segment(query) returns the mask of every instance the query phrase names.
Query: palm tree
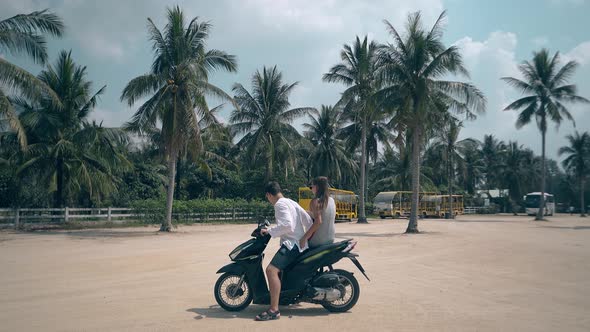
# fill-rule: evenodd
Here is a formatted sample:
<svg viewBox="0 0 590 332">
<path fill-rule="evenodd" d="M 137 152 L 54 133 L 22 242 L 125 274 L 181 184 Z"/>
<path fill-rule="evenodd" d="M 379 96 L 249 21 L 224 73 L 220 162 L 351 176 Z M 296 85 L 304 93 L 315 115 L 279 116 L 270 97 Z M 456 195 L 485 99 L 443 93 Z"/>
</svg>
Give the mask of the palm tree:
<svg viewBox="0 0 590 332">
<path fill-rule="evenodd" d="M 483 177 L 485 165 L 481 157 L 481 154 L 478 148 L 480 143 L 473 139 L 472 138 L 472 143 L 467 144 L 462 152 L 463 156 L 463 163 L 459 165 L 459 177 L 461 180 L 462 185 L 468 193 L 473 195 L 480 182 Z"/>
<path fill-rule="evenodd" d="M 452 197 L 453 187 L 453 178 L 456 171 L 456 164 L 460 163 L 463 159 L 463 152 L 471 145 L 475 144 L 475 140 L 468 138 L 458 141 L 460 130 L 463 125 L 462 122 L 451 116 L 442 129 L 435 136 L 435 141 L 433 145 L 433 149 L 440 149 L 443 155 L 443 159 L 446 163 L 449 201 L 449 214 L 450 218 L 454 218 L 453 209 L 453 201 Z"/>
<path fill-rule="evenodd" d="M 525 61 L 519 66 L 519 70 L 524 77 L 524 80 L 508 77 L 501 78 L 507 83 L 527 95 L 508 105 L 504 110 L 522 110 L 516 123 L 517 130 L 530 122 L 534 117 L 541 132 L 542 144 L 541 196 L 539 209 L 535 220 L 543 220 L 544 212 L 544 198 L 546 181 L 545 152 L 547 124 L 548 120 L 554 121 L 558 127 L 564 117 L 574 121 L 564 103 L 589 103 L 590 101 L 577 95 L 576 85 L 567 83 L 573 74 L 578 65 L 576 61 L 570 61 L 562 67 L 558 68 L 560 60 L 559 51 L 551 58 L 548 50 L 543 49 L 533 53 L 533 62 Z"/>
<path fill-rule="evenodd" d="M 563 167 L 577 177 L 580 190 L 581 214 L 582 218 L 586 216 L 584 197 L 585 191 L 585 181 L 587 176 L 590 171 L 590 135 L 587 131 L 580 135 L 579 131 L 574 133 L 576 134 L 566 136 L 569 142 L 569 146 L 564 146 L 559 149 L 558 153 L 561 157 L 564 153 L 568 156 L 562 162 Z"/>
<path fill-rule="evenodd" d="M 386 148 L 383 153 L 374 165 L 374 170 L 373 174 L 374 181 L 372 186 L 375 188 L 375 192 L 397 190 L 406 191 L 411 189 L 412 173 L 411 156 L 407 148 L 400 151 L 396 151 L 392 148 Z M 434 183 L 427 172 L 431 170 L 427 167 L 421 167 L 421 176 L 423 186 L 431 187 L 435 187 Z"/>
<path fill-rule="evenodd" d="M 359 212 L 358 223 L 366 223 L 365 205 L 366 172 L 367 150 L 367 132 L 370 126 L 369 120 L 375 112 L 380 112 L 373 97 L 378 88 L 377 72 L 379 67 L 378 58 L 379 50 L 383 47 L 372 40 L 369 44 L 367 36 L 361 41 L 357 35 L 354 45 L 344 45 L 343 49 L 340 54 L 342 62 L 332 67 L 329 72 L 323 75 L 323 80 L 327 82 L 342 83 L 348 87 L 343 93 L 338 105 L 343 105 L 345 113 L 350 114 L 354 124 L 360 127 L 361 137 L 361 143 Z"/>
<path fill-rule="evenodd" d="M 41 178 L 54 193 L 54 206 L 63 208 L 68 196 L 83 189 L 90 195 L 91 201 L 100 202 L 101 197 L 115 190 L 117 179 L 114 175 L 114 169 L 124 167 L 129 165 L 120 148 L 126 141 L 126 136 L 119 129 L 105 128 L 95 122 L 89 122 L 88 117 L 97 103 L 97 99 L 105 90 L 105 85 L 95 93 L 91 93 L 92 83 L 86 79 L 86 67 L 81 67 L 74 62 L 70 52 L 61 51 L 54 66 L 49 65 L 39 74 L 38 79 L 51 89 L 51 96 L 47 93 L 40 99 L 29 102 L 19 98 L 14 99 L 14 103 L 21 111 L 20 118 L 30 144 L 23 156 L 23 164 L 18 168 L 18 173 L 31 173 Z M 53 96 L 57 96 L 61 107 L 55 104 Z"/>
<path fill-rule="evenodd" d="M 303 125 L 307 130 L 304 134 L 306 138 L 310 140 L 314 146 L 314 150 L 310 159 L 312 163 L 312 172 L 317 175 L 325 175 L 334 183 L 338 182 L 342 179 L 344 174 L 355 168 L 353 159 L 349 157 L 342 140 L 336 137 L 342 129 L 342 121 L 341 117 L 342 113 L 333 107 L 322 105 L 320 112 L 313 110 L 310 115 L 311 123 L 304 123 Z"/>
<path fill-rule="evenodd" d="M 150 97 L 138 109 L 126 126 L 130 130 L 143 134 L 145 130 L 160 122 L 162 126 L 161 133 L 163 145 L 163 152 L 168 164 L 168 177 L 166 215 L 160 231 L 172 231 L 172 206 L 174 195 L 175 176 L 177 159 L 182 148 L 186 147 L 196 157 L 203 148 L 199 119 L 208 116 L 209 108 L 205 98 L 206 95 L 218 97 L 224 100 L 232 101 L 231 97 L 217 87 L 208 82 L 209 75 L 213 70 L 222 69 L 234 73 L 237 69 L 236 58 L 222 51 L 204 49 L 212 25 L 206 22 L 201 22 L 195 17 L 186 25 L 185 17 L 179 6 L 167 10 L 167 23 L 162 32 L 148 17 L 149 40 L 153 42 L 153 48 L 155 55 L 150 72 L 135 78 L 129 82 L 122 92 L 121 99 L 132 106 L 142 97 Z"/>
<path fill-rule="evenodd" d="M 512 202 L 517 202 L 521 201 L 524 190 L 530 182 L 532 182 L 531 173 L 531 163 L 534 163 L 532 151 L 526 149 L 515 141 L 510 141 L 506 144 L 504 144 L 502 152 L 499 156 L 498 168 L 496 176 L 499 180 L 498 185 L 509 190 L 509 196 Z"/>
<path fill-rule="evenodd" d="M 370 160 L 374 165 L 377 161 L 379 156 L 379 143 L 385 148 L 390 148 L 392 143 L 396 138 L 392 131 L 395 131 L 396 120 L 388 113 L 377 109 L 367 114 L 366 147 L 366 163 L 365 176 L 367 180 L 365 182 L 365 193 L 369 192 L 368 191 Z M 343 113 L 343 117 L 349 124 L 340 130 L 339 137 L 345 141 L 349 153 L 352 154 L 359 149 L 362 136 L 362 130 L 361 123 L 355 121 L 356 113 L 350 112 Z"/>
<path fill-rule="evenodd" d="M 485 189 L 489 190 L 494 188 L 498 188 L 499 182 L 500 181 L 499 177 L 501 165 L 500 163 L 502 159 L 502 154 L 506 148 L 505 143 L 495 138 L 491 133 L 490 135 L 485 135 L 482 143 L 481 144 L 481 150 L 482 158 L 484 162 L 485 184 L 486 185 Z"/>
<path fill-rule="evenodd" d="M 237 144 L 244 152 L 250 163 L 259 161 L 263 162 L 266 170 L 265 181 L 270 180 L 274 174 L 273 165 L 283 162 L 295 155 L 294 143 L 301 138 L 298 131 L 290 124 L 297 118 L 315 109 L 308 107 L 290 109 L 289 96 L 299 82 L 284 85 L 281 72 L 275 66 L 271 68 L 264 67 L 262 72 L 258 71 L 252 76 L 252 93 L 248 92 L 242 85 L 237 83 L 233 86 L 234 98 L 239 107 L 232 112 L 230 119 L 233 130 L 236 134 L 245 134 Z"/>
<path fill-rule="evenodd" d="M 421 16 L 419 12 L 409 15 L 406 27 L 406 36 L 402 37 L 389 22 L 384 21 L 394 40 L 381 54 L 380 61 L 384 63 L 383 75 L 387 85 L 378 94 L 379 100 L 396 107 L 408 129 L 408 136 L 412 138 L 412 162 L 413 166 L 412 183 L 412 206 L 410 218 L 406 233 L 418 233 L 417 216 L 420 182 L 420 154 L 425 131 L 429 126 L 438 125 L 444 119 L 443 115 L 450 111 L 465 115 L 469 118 L 475 117 L 474 112 L 481 112 L 485 110 L 486 100 L 482 93 L 474 86 L 468 83 L 445 80 L 449 75 L 461 74 L 468 77 L 468 71 L 464 66 L 459 49 L 455 46 L 446 48 L 441 41 L 443 32 L 442 25 L 445 18 L 445 11 L 441 14 L 431 29 L 427 31 L 422 27 Z"/>
<path fill-rule="evenodd" d="M 48 58 L 44 34 L 60 37 L 63 33 L 64 29 L 63 21 L 56 15 L 43 9 L 29 14 L 20 14 L 4 20 L 0 21 L 0 52 L 7 51 L 15 55 L 25 54 L 38 63 L 44 65 Z M 26 135 L 13 106 L 8 98 L 8 94 L 4 89 L 12 90 L 29 99 L 35 99 L 49 93 L 56 102 L 57 96 L 51 94 L 50 89 L 33 75 L 0 57 L 0 114 L 8 123 L 11 128 L 16 132 L 21 148 L 25 148 L 27 144 Z"/>
</svg>

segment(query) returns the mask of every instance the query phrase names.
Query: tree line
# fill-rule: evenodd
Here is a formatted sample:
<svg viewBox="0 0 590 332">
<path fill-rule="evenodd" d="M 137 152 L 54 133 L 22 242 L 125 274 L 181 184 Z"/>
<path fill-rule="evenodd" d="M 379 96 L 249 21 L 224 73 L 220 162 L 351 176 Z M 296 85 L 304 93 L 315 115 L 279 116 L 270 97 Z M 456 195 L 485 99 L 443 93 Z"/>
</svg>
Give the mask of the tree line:
<svg viewBox="0 0 590 332">
<path fill-rule="evenodd" d="M 95 88 L 83 65 L 77 64 L 70 51 L 61 51 L 51 64 L 46 51 L 46 36 L 61 37 L 65 31 L 63 20 L 48 10 L 19 15 L 0 21 L 0 51 L 27 56 L 44 67 L 36 76 L 0 57 L 0 206 L 42 207 L 126 205 L 138 200 L 161 199 L 166 201 L 166 215 L 160 230 L 171 231 L 173 201 L 200 198 L 260 198 L 265 181 L 279 180 L 290 197 L 317 175 L 327 175 L 334 187 L 353 190 L 359 194 L 359 222 L 366 222 L 365 203 L 381 190 L 412 190 L 412 209 L 407 232 L 418 232 L 418 192 L 423 191 L 474 194 L 479 189 L 509 188 L 511 205 L 518 205 L 527 191 L 556 192 L 559 201 L 572 205 L 579 199 L 583 214 L 585 185 L 589 164 L 590 138 L 587 132 L 567 136 L 569 144 L 558 151 L 565 156 L 562 172 L 556 161 L 544 157 L 547 125 L 575 119 L 567 107 L 573 103 L 589 103 L 570 81 L 578 65 L 574 60 L 562 65 L 558 52 L 552 55 L 545 49 L 534 52 L 532 59 L 519 65 L 522 78 L 501 78 L 524 95 L 504 109 L 518 112 L 517 129 L 535 120 L 542 136 L 542 155 L 538 156 L 515 141 L 504 142 L 489 134 L 481 142 L 471 138 L 459 140 L 460 129 L 486 110 L 487 101 L 482 91 L 471 83 L 459 49 L 442 43 L 446 13 L 442 13 L 431 27 L 425 27 L 419 12 L 410 14 L 401 34 L 391 22 L 383 21 L 391 39 L 383 43 L 356 36 L 352 43 L 344 45 L 339 59 L 322 78 L 327 83 L 341 85 L 344 90 L 335 104 L 292 108 L 288 98 L 299 83 L 287 80 L 276 66 L 264 66 L 255 72 L 246 86 L 236 82 L 227 92 L 209 82 L 216 71 L 237 72 L 238 57 L 221 50 L 207 49 L 206 42 L 211 37 L 212 25 L 197 18 L 188 20 L 179 6 L 167 9 L 167 24 L 161 29 L 148 18 L 147 29 L 155 60 L 143 75 L 130 79 L 121 93 L 120 101 L 136 109 L 134 116 L 119 128 L 108 128 L 89 118 L 106 86 Z M 232 108 L 228 125 L 221 122 L 217 112 L 228 106 Z M 302 134 L 293 125 L 293 121 L 305 117 Z M 210 100 L 221 100 L 223 104 L 212 105 Z"/>
</svg>

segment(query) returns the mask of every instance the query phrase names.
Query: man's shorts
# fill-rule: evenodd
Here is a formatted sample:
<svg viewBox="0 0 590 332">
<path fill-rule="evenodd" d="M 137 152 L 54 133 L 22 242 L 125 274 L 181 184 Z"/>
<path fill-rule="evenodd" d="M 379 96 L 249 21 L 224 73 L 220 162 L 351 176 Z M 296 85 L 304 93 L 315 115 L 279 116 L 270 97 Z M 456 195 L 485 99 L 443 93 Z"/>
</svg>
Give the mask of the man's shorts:
<svg viewBox="0 0 590 332">
<path fill-rule="evenodd" d="M 282 271 L 286 269 L 300 254 L 298 247 L 295 245 L 291 251 L 285 245 L 281 245 L 280 249 L 276 253 L 270 263 L 272 265 Z"/>
</svg>

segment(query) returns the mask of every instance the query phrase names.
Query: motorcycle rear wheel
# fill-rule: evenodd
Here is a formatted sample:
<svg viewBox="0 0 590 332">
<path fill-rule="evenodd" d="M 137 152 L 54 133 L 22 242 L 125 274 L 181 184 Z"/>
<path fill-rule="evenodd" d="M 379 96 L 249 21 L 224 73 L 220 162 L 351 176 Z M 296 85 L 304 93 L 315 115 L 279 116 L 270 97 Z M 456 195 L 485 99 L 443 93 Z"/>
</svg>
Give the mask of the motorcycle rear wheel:
<svg viewBox="0 0 590 332">
<path fill-rule="evenodd" d="M 324 308 L 331 312 L 345 312 L 351 309 L 356 303 L 360 295 L 360 287 L 357 280 L 353 275 L 353 274 L 347 271 L 339 269 L 332 271 L 338 274 L 340 282 L 337 288 L 341 291 L 342 295 L 340 299 L 330 302 L 323 302 L 322 305 Z"/>
<path fill-rule="evenodd" d="M 248 307 L 252 300 L 253 296 L 248 281 L 244 278 L 241 287 L 238 288 L 239 281 L 243 276 L 232 272 L 227 272 L 219 277 L 215 285 L 214 290 L 215 299 L 222 308 L 228 311 L 240 311 Z"/>
</svg>

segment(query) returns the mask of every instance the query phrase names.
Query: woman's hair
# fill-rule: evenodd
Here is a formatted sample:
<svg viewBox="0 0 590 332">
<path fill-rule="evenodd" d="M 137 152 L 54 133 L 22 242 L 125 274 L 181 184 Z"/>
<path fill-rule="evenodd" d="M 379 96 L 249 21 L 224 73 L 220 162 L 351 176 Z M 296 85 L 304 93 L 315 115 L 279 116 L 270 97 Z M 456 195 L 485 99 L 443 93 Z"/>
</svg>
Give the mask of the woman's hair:
<svg viewBox="0 0 590 332">
<path fill-rule="evenodd" d="M 316 193 L 316 197 L 319 209 L 320 210 L 324 210 L 328 203 L 328 200 L 330 196 L 328 184 L 328 178 L 323 176 L 322 176 L 313 179 L 311 184 L 316 185 L 317 189 Z"/>
</svg>

